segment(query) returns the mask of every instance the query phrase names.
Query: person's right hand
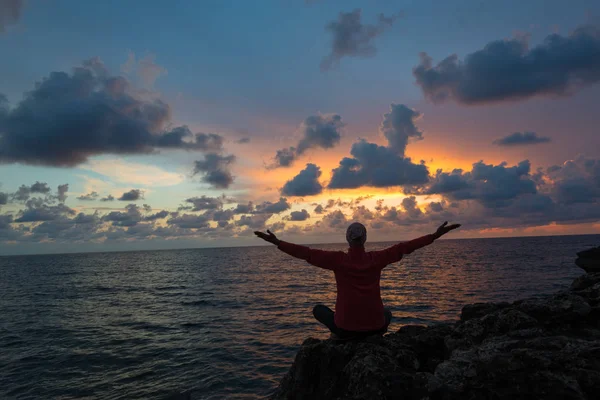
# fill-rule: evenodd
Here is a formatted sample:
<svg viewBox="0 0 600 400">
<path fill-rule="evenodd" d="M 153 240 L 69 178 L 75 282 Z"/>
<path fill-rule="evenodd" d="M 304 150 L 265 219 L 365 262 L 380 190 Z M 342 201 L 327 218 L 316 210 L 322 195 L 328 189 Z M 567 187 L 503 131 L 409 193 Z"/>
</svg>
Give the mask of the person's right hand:
<svg viewBox="0 0 600 400">
<path fill-rule="evenodd" d="M 448 223 L 446 220 L 437 230 L 434 234 L 436 238 L 438 238 L 444 235 L 452 230 L 459 228 L 461 225 L 459 224 L 447 225 Z"/>
<path fill-rule="evenodd" d="M 259 231 L 255 231 L 254 234 L 258 237 L 266 241 L 276 245 L 279 245 L 279 239 L 269 230 L 267 230 L 267 234 Z"/>
</svg>

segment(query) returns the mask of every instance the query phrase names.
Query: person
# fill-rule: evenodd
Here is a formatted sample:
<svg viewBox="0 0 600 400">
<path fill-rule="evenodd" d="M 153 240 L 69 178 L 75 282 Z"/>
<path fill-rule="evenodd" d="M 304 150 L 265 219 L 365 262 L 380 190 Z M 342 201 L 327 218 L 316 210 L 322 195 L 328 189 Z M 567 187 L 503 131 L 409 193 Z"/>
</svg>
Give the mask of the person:
<svg viewBox="0 0 600 400">
<path fill-rule="evenodd" d="M 302 259 L 315 266 L 334 272 L 337 288 L 336 309 L 335 313 L 329 308 L 321 304 L 316 305 L 313 310 L 313 316 L 330 330 L 332 338 L 360 338 L 375 334 L 384 334 L 387 330 L 392 318 L 390 310 L 384 308 L 380 293 L 380 281 L 381 271 L 390 264 L 400 261 L 403 256 L 428 245 L 437 239 L 460 226 L 460 224 L 448 225 L 447 220 L 434 233 L 406 242 L 402 242 L 383 250 L 366 252 L 364 247 L 367 237 L 367 229 L 360 223 L 354 222 L 347 228 L 346 237 L 349 247 L 348 252 L 319 250 L 279 240 L 269 229 L 266 233 L 255 230 L 255 235 L 264 240 L 276 245 L 278 249 L 296 258 Z"/>
</svg>

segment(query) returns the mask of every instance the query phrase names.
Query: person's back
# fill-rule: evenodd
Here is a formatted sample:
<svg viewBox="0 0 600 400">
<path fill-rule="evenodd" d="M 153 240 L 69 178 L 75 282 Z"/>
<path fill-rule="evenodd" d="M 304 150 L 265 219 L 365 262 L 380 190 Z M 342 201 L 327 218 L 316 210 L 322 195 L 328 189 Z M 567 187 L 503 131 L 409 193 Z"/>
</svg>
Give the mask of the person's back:
<svg viewBox="0 0 600 400">
<path fill-rule="evenodd" d="M 399 261 L 403 255 L 430 244 L 439 237 L 461 225 L 454 225 L 446 227 L 446 222 L 433 234 L 424 236 L 408 242 L 400 243 L 383 250 L 366 252 L 364 246 L 366 239 L 366 229 L 362 224 L 354 223 L 348 227 L 346 238 L 350 246 L 348 252 L 319 250 L 279 240 L 268 230 L 268 235 L 261 232 L 254 232 L 257 236 L 277 245 L 279 249 L 294 257 L 302 259 L 315 266 L 334 271 L 337 286 L 336 309 L 335 313 L 327 307 L 322 305 L 317 305 L 313 310 L 314 317 L 327 326 L 333 334 L 341 336 L 350 336 L 354 333 L 385 333 L 391 319 L 391 312 L 384 309 L 380 293 L 380 282 L 381 272 L 387 265 Z"/>
</svg>

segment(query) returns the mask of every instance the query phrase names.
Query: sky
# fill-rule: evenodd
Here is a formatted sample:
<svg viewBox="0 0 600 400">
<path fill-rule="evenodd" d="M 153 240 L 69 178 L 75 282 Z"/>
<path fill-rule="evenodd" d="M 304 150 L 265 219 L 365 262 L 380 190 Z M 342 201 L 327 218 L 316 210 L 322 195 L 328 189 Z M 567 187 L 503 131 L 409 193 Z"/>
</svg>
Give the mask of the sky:
<svg viewBox="0 0 600 400">
<path fill-rule="evenodd" d="M 155 1 L 0 0 L 0 255 L 258 245 L 254 230 L 271 229 L 279 238 L 300 243 L 344 242 L 345 227 L 355 220 L 366 224 L 370 241 L 408 240 L 433 231 L 445 220 L 464 225 L 451 237 L 464 238 L 599 233 L 600 221 L 600 3 L 586 0 L 422 1 L 365 0 Z"/>
</svg>

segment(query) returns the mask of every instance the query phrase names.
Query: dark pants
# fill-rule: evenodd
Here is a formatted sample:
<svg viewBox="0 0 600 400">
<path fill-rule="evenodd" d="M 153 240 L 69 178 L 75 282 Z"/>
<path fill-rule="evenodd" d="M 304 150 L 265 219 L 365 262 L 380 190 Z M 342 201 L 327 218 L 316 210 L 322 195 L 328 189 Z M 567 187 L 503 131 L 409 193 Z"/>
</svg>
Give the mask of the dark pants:
<svg viewBox="0 0 600 400">
<path fill-rule="evenodd" d="M 328 307 L 319 303 L 313 309 L 313 314 L 316 319 L 327 327 L 334 334 L 341 338 L 356 337 L 364 337 L 377 334 L 384 334 L 387 330 L 392 318 L 392 313 L 388 308 L 384 309 L 385 324 L 381 329 L 372 331 L 350 331 L 337 327 L 334 320 L 334 312 Z"/>
</svg>

